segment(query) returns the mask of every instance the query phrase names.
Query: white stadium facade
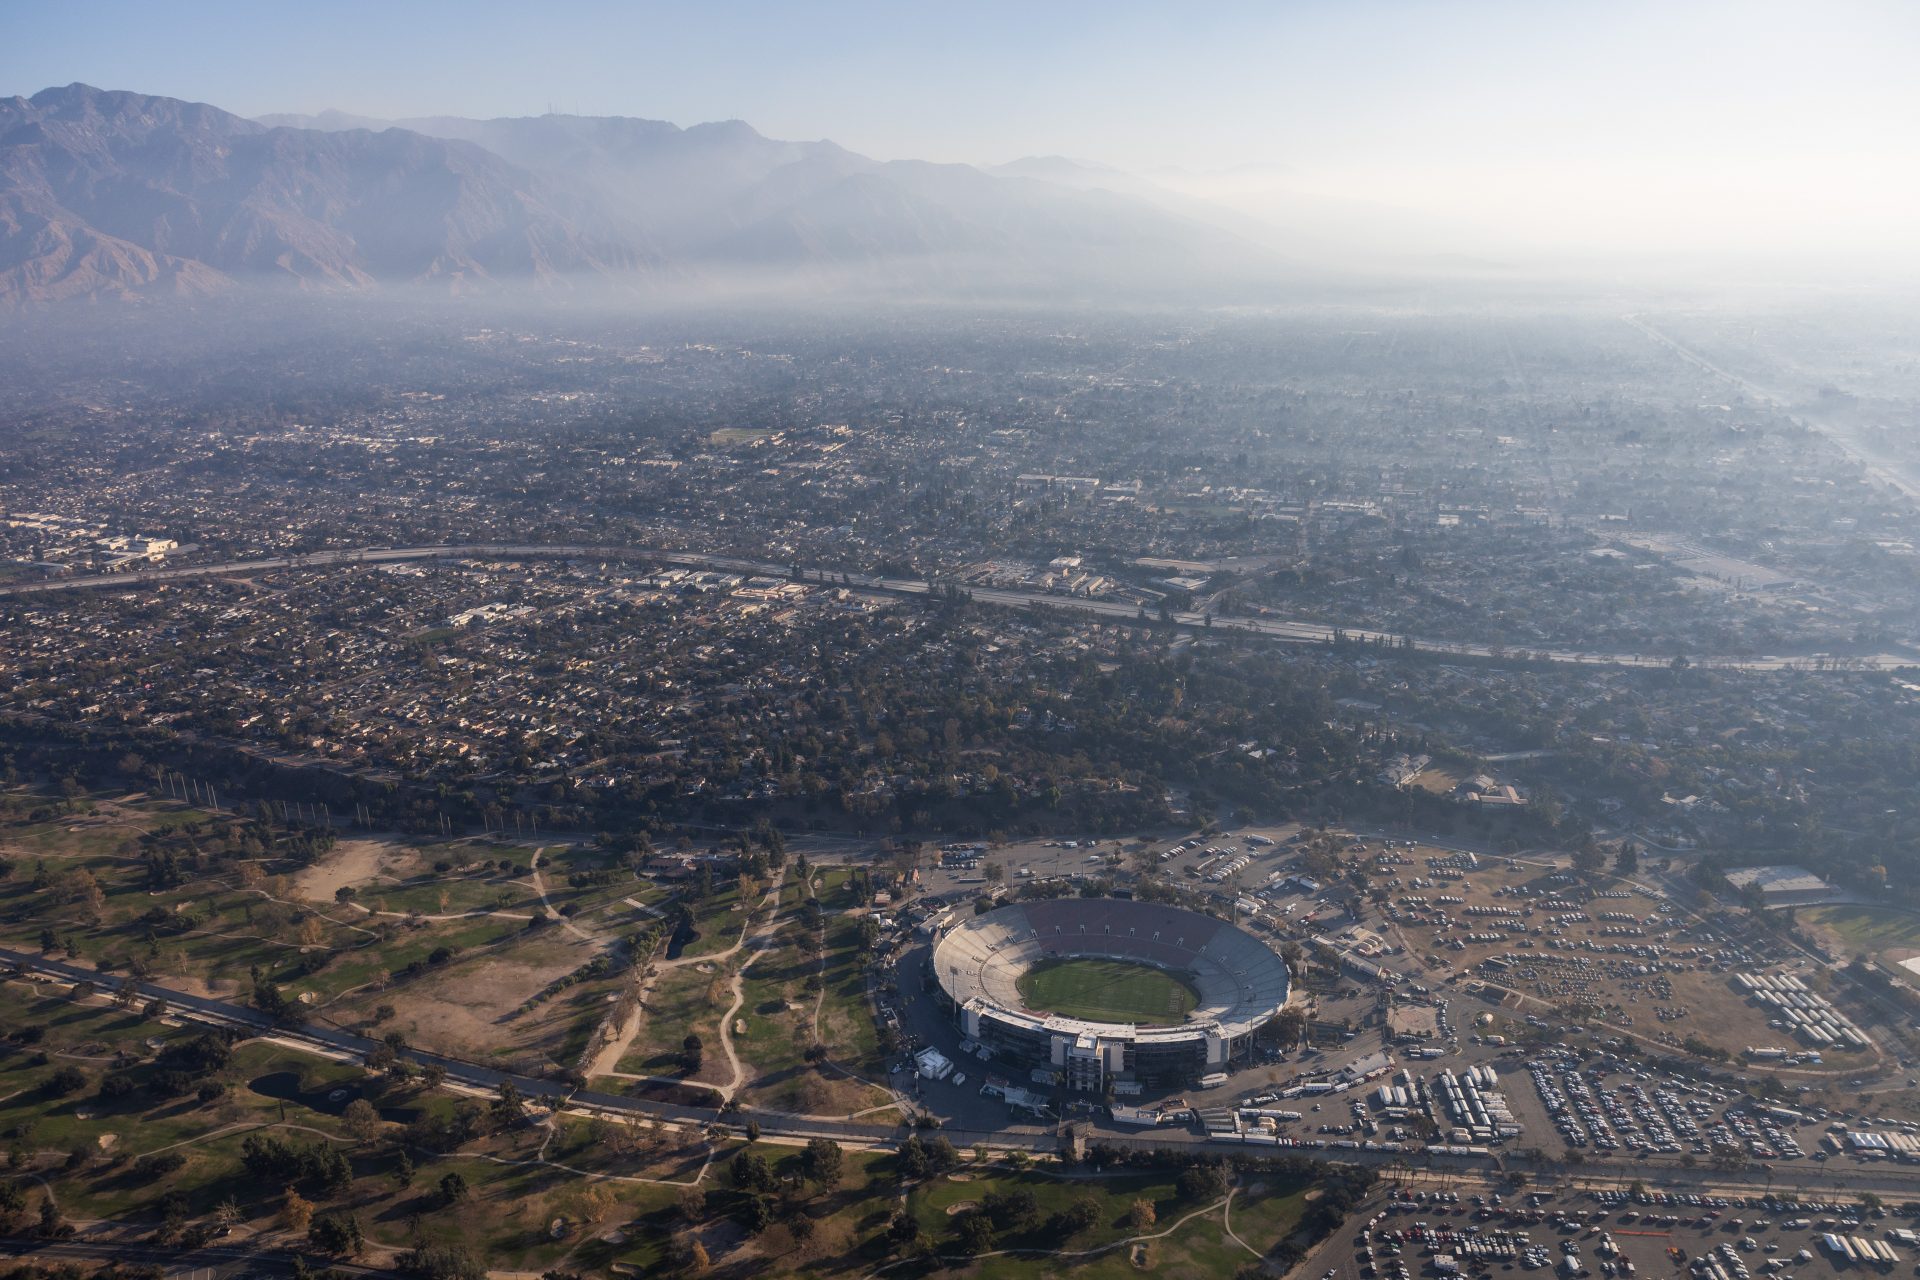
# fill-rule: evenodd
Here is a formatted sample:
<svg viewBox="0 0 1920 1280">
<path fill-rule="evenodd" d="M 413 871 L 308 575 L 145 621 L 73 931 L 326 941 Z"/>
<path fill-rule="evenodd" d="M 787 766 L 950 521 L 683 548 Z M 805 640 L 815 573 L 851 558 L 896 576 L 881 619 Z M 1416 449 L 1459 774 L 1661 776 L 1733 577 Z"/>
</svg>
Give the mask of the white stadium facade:
<svg viewBox="0 0 1920 1280">
<path fill-rule="evenodd" d="M 1289 976 L 1285 961 L 1258 940 L 1226 921 L 1168 906 L 1129 899 L 1059 898 L 1005 905 L 956 925 L 936 942 L 931 959 L 935 978 L 964 1035 L 1027 1067 L 1052 1069 L 1074 1088 L 1100 1092 L 1110 1080 L 1179 1087 L 1249 1054 L 1255 1033 L 1279 1013 L 1289 997 Z M 1181 1022 L 1164 1025 L 1140 1025 L 1093 1021 L 1026 1009 L 1018 987 L 1021 976 L 1040 962 L 1073 957 L 1119 960 L 1152 966 L 1179 976 L 1198 995 L 1198 1004 Z"/>
</svg>

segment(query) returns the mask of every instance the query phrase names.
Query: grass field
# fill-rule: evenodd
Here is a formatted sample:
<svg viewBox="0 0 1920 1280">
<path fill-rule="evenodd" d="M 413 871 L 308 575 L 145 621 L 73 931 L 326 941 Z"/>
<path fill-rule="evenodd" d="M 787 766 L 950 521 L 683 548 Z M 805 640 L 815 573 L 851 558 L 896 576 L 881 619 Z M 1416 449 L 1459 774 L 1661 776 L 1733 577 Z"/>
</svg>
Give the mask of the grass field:
<svg viewBox="0 0 1920 1280">
<path fill-rule="evenodd" d="M 1851 949 L 1877 951 L 1899 948 L 1911 949 L 1920 948 L 1920 916 L 1908 912 L 1863 905 L 1832 905 L 1798 908 L 1795 913 L 1797 921 L 1815 931 L 1830 934 Z"/>
<path fill-rule="evenodd" d="M 1132 1201 L 1143 1199 L 1155 1207 L 1156 1224 L 1148 1233 L 1164 1231 L 1202 1205 L 1179 1198 L 1172 1169 L 1118 1174 L 1096 1179 L 1081 1179 L 999 1168 L 962 1170 L 963 1181 L 943 1177 L 917 1185 L 908 1194 L 908 1207 L 962 1280 L 1053 1280 L 1066 1275 L 1078 1280 L 1123 1280 L 1145 1274 L 1177 1280 L 1204 1280 L 1232 1276 L 1249 1258 L 1248 1249 L 1269 1250 L 1297 1228 L 1305 1206 L 1305 1185 L 1277 1175 L 1244 1185 L 1233 1203 L 1234 1231 L 1249 1243 L 1241 1247 L 1226 1236 L 1220 1211 L 1200 1215 L 1170 1234 L 1146 1244 L 1138 1256 L 1130 1248 L 1101 1248 L 1141 1233 L 1126 1220 Z M 995 1249 L 1032 1250 L 967 1262 L 957 1257 L 954 1234 L 962 1206 L 975 1204 L 992 1192 L 1031 1192 L 1040 1211 L 1032 1227 L 1003 1233 L 994 1242 Z M 1049 1229 L 1052 1217 L 1083 1197 L 1092 1199 L 1100 1213 L 1094 1227 L 1067 1240 Z M 1048 1256 L 1052 1249 L 1069 1249 L 1078 1256 Z"/>
<path fill-rule="evenodd" d="M 1029 1009 L 1096 1021 L 1148 1024 L 1178 1024 L 1198 1003 L 1197 993 L 1178 977 L 1150 966 L 1111 959 L 1071 958 L 1042 962 L 1021 976 L 1017 988 Z"/>
</svg>

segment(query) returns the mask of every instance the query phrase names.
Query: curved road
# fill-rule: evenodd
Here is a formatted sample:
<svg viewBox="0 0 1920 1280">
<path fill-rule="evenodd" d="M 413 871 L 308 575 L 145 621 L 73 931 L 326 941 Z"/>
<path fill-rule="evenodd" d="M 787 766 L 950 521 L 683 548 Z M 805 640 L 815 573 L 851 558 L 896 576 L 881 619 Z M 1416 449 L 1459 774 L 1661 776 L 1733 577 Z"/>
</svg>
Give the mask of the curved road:
<svg viewBox="0 0 1920 1280">
<path fill-rule="evenodd" d="M 649 548 L 587 545 L 445 544 L 399 548 L 381 547 L 318 552 L 303 555 L 60 579 L 0 587 L 0 596 L 18 596 L 300 568 L 318 568 L 448 558 L 515 559 L 639 559 L 688 568 L 717 570 L 787 578 L 798 572 L 803 580 L 847 587 L 870 594 L 923 597 L 932 589 L 925 580 L 853 574 L 703 554 Z M 1207 616 L 1199 613 L 1173 613 L 1173 623 L 1186 628 L 1255 634 L 1282 643 L 1327 644 L 1342 636 L 1349 641 L 1411 647 L 1416 652 L 1480 658 L 1526 653 L 1564 664 L 1660 668 L 1669 665 L 1673 655 L 1581 650 L 1418 639 L 1388 632 L 1288 619 Z M 1092 617 L 1131 621 L 1142 611 L 1132 604 L 995 588 L 964 588 L 971 602 L 1011 608 L 1042 608 Z M 1690 657 L 1694 665 L 1754 671 L 1834 669 L 1821 654 Z M 1845 668 L 1887 670 L 1920 665 L 1920 656 L 1878 654 L 1844 659 Z"/>
<path fill-rule="evenodd" d="M 490 1091 L 510 1079 L 523 1096 L 605 1111 L 641 1115 L 701 1126 L 719 1119 L 718 1111 L 583 1089 L 539 1077 L 521 1075 L 462 1060 L 410 1049 L 403 1055 L 416 1064 L 442 1066 L 450 1081 Z M 143 981 L 134 985 L 142 999 L 163 998 L 174 1012 L 263 1035 L 271 1035 L 362 1058 L 382 1042 L 334 1027 L 319 1024 L 283 1025 L 249 1006 L 198 996 Z M 750 1118 L 758 1120 L 764 1132 L 800 1137 L 829 1136 L 868 1143 L 897 1137 L 897 1126 L 861 1125 L 743 1109 L 728 1119 L 743 1123 Z M 0 947 L 0 963 L 70 981 L 88 980 L 102 991 L 116 989 L 121 979 L 82 966 Z"/>
<path fill-rule="evenodd" d="M 490 1091 L 510 1078 L 524 1097 L 546 1099 L 552 1104 L 693 1124 L 757 1122 L 764 1136 L 793 1139 L 821 1137 L 865 1145 L 892 1144 L 905 1136 L 904 1124 L 864 1124 L 747 1108 L 722 1116 L 716 1111 L 572 1087 L 544 1078 L 524 1076 L 457 1059 L 411 1050 L 404 1056 L 418 1064 L 438 1064 L 452 1081 Z M 1509 1151 L 1498 1161 L 1463 1161 L 1416 1152 L 1396 1153 L 1306 1148 L 1250 1148 L 1239 1142 L 1219 1142 L 1185 1129 L 1101 1131 L 1085 1120 L 1074 1122 L 1092 1140 L 1216 1155 L 1290 1155 L 1336 1163 L 1452 1170 L 1457 1176 L 1497 1176 L 1503 1167 L 1535 1168 Z M 163 998 L 177 1011 L 203 1020 L 362 1057 L 380 1042 L 335 1028 L 322 1026 L 281 1027 L 255 1009 L 142 982 L 135 985 L 142 998 Z M 1643 1177 L 1665 1186 L 1717 1187 L 1755 1193 L 1763 1190 L 1760 1172 L 1727 1173 L 1665 1160 L 1588 1160 L 1576 1169 L 1540 1168 L 1535 1176 L 1572 1176 L 1589 1182 Z M 1871 1190 L 1887 1197 L 1920 1198 L 1920 1168 L 1867 1166 L 1833 1167 L 1791 1164 L 1765 1174 L 1765 1186 L 1844 1188 L 1846 1195 Z M 957 1146 L 987 1145 L 1041 1152 L 1057 1151 L 1062 1143 L 1052 1132 L 1010 1128 L 994 1131 L 940 1130 Z M 72 981 L 89 980 L 106 989 L 114 979 L 88 968 L 0 947 L 0 963 Z"/>
</svg>

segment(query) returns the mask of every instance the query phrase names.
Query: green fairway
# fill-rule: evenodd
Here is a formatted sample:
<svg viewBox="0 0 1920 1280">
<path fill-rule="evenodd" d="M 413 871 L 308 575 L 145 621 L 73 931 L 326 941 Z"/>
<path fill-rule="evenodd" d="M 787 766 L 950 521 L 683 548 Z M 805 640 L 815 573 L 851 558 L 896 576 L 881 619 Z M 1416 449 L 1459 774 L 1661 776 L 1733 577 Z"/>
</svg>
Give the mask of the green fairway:
<svg viewBox="0 0 1920 1280">
<path fill-rule="evenodd" d="M 1196 993 L 1180 977 L 1144 964 L 1108 959 L 1070 958 L 1041 962 L 1017 980 L 1020 994 L 1028 1009 L 1096 1021 L 1163 1025 L 1180 1023 L 1199 1001 Z"/>
<path fill-rule="evenodd" d="M 1829 905 L 1797 908 L 1796 915 L 1801 923 L 1829 932 L 1851 947 L 1877 950 L 1920 947 L 1920 916 L 1908 912 L 1863 905 Z"/>
</svg>

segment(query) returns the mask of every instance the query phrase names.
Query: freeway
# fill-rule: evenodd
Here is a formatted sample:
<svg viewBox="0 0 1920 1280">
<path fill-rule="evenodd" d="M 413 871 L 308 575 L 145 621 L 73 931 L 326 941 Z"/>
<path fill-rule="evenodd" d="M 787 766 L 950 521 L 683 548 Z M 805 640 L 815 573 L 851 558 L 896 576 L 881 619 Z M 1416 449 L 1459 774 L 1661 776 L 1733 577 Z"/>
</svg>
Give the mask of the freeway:
<svg viewBox="0 0 1920 1280">
<path fill-rule="evenodd" d="M 452 1083 L 491 1092 L 510 1079 L 524 1097 L 584 1110 L 650 1116 L 680 1124 L 705 1125 L 721 1119 L 718 1111 L 577 1088 L 563 1082 L 509 1072 L 460 1059 L 409 1049 L 404 1056 L 418 1065 L 438 1065 Z M 135 989 L 142 999 L 162 998 L 178 1014 L 252 1033 L 303 1043 L 324 1052 L 362 1059 L 381 1042 L 336 1027 L 315 1023 L 285 1025 L 248 1006 L 199 996 L 147 982 L 135 982 Z M 755 1119 L 766 1133 L 803 1139 L 821 1135 L 866 1144 L 898 1137 L 897 1127 L 743 1109 L 727 1117 L 736 1124 Z M 105 988 L 115 980 L 87 967 L 0 947 L 0 963 L 74 982 L 85 980 Z"/>
<path fill-rule="evenodd" d="M 1250 1148 L 1241 1143 L 1216 1141 L 1194 1131 L 1167 1127 L 1149 1131 L 1103 1128 L 1097 1120 L 1074 1121 L 1087 1139 L 1126 1147 L 1184 1151 L 1221 1157 L 1266 1154 L 1379 1166 L 1388 1172 L 1418 1161 L 1458 1177 L 1496 1176 L 1504 1169 L 1539 1170 L 1538 1176 L 1576 1177 L 1591 1181 L 1643 1179 L 1650 1185 L 1701 1190 L 1709 1187 L 1752 1194 L 1775 1187 L 1842 1186 L 1851 1195 L 1868 1190 L 1887 1198 L 1920 1199 L 1920 1168 L 1881 1166 L 1828 1169 L 1817 1166 L 1776 1169 L 1761 1165 L 1764 1181 L 1751 1169 L 1738 1172 L 1688 1166 L 1668 1158 L 1618 1159 L 1588 1158 L 1575 1170 L 1550 1160 L 1539 1164 L 1510 1149 L 1488 1164 L 1427 1155 L 1303 1148 Z M 865 1147 L 892 1145 L 906 1135 L 903 1125 L 868 1124 L 752 1108 L 726 1113 L 587 1089 L 411 1049 L 404 1055 L 416 1064 L 439 1064 L 453 1083 L 489 1092 L 510 1079 L 523 1096 L 577 1111 L 649 1117 L 689 1125 L 758 1123 L 763 1138 L 801 1141 L 818 1136 Z M 281 1026 L 253 1008 L 142 982 L 135 985 L 142 998 L 164 998 L 178 1015 L 308 1045 L 323 1052 L 362 1057 L 379 1042 L 331 1026 Z M 978 1131 L 946 1126 L 938 1131 L 959 1147 L 983 1146 L 1048 1153 L 1061 1149 L 1062 1139 L 1050 1129 L 1012 1127 Z M 42 956 L 0 947 L 0 964 L 70 981 L 104 981 L 96 970 Z"/>
<path fill-rule="evenodd" d="M 1638 316 L 1625 315 L 1624 322 L 1668 349 L 1682 360 L 1709 374 L 1732 384 L 1761 402 L 1795 415 L 1829 439 L 1838 449 L 1858 462 L 1870 477 L 1912 498 L 1920 498 L 1920 480 L 1909 464 L 1889 458 L 1861 440 L 1851 425 L 1835 420 L 1833 415 L 1820 412 L 1817 404 L 1793 405 L 1785 395 L 1760 385 L 1715 363 Z"/>
<path fill-rule="evenodd" d="M 847 573 L 674 550 L 596 545 L 445 544 L 402 548 L 375 547 L 59 579 L 0 587 L 0 598 L 73 590 L 106 589 L 207 577 L 436 559 L 591 559 L 641 560 L 680 567 L 779 577 L 798 575 L 802 580 L 842 586 L 861 593 L 920 597 L 949 585 L 916 579 Z M 1221 617 L 1177 611 L 1170 620 L 1182 628 L 1251 634 L 1282 643 L 1325 645 L 1340 639 L 1430 654 L 1475 658 L 1497 658 L 1523 655 L 1560 664 L 1652 668 L 1668 667 L 1675 655 L 1565 649 L 1426 639 L 1365 628 L 1269 617 Z M 1693 665 L 1755 671 L 1850 669 L 1894 669 L 1920 665 L 1920 656 L 1884 653 L 1848 657 L 1840 663 L 1821 655 L 1731 655 L 1690 657 Z M 1014 609 L 1045 609 L 1100 619 L 1135 621 L 1143 614 L 1131 603 L 1007 589 L 962 587 L 972 602 Z"/>
</svg>

